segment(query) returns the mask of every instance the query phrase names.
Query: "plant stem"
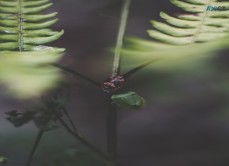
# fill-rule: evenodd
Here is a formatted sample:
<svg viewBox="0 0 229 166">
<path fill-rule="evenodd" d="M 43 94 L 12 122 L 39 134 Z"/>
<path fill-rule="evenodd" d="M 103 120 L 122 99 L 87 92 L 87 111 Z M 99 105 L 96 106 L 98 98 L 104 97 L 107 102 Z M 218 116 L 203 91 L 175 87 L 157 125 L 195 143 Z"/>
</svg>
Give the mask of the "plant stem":
<svg viewBox="0 0 229 166">
<path fill-rule="evenodd" d="M 109 101 L 110 105 L 107 120 L 107 152 L 111 155 L 112 159 L 112 161 L 108 162 L 108 165 L 110 166 L 114 166 L 116 165 L 117 147 L 117 108 L 116 104 L 112 103 L 112 102 L 109 95 Z M 123 41 L 126 28 L 128 19 L 130 4 L 131 6 L 131 0 L 124 0 L 123 6 L 121 14 L 121 19 L 119 29 L 116 46 L 115 49 L 114 61 L 113 65 L 112 76 L 120 75 L 121 67 L 121 50 L 123 45 Z"/>
<path fill-rule="evenodd" d="M 63 108 L 63 111 L 66 116 L 74 131 L 74 132 L 78 132 L 78 131 L 75 125 L 68 112 L 66 108 Z"/>
<path fill-rule="evenodd" d="M 154 62 L 158 61 L 160 59 L 158 59 L 153 58 L 149 60 L 142 64 L 138 66 L 137 66 L 124 74 L 123 75 L 124 78 L 126 79 L 130 77 L 140 70 L 146 67 Z"/>
<path fill-rule="evenodd" d="M 114 162 L 116 160 L 117 148 L 117 108 L 116 104 L 112 103 L 111 103 L 112 101 L 110 100 L 110 105 L 108 114 L 107 119 L 107 151 L 111 156 Z"/>
<path fill-rule="evenodd" d="M 42 137 L 44 133 L 45 132 L 41 130 L 40 129 L 38 133 L 35 141 L 33 147 L 31 151 L 28 159 L 27 162 L 26 166 L 31 166 L 34 155 L 40 143 Z"/>
<path fill-rule="evenodd" d="M 70 134 L 83 144 L 85 146 L 89 149 L 96 153 L 98 155 L 105 160 L 108 161 L 110 160 L 110 157 L 106 154 L 101 151 L 94 146 L 81 136 L 78 132 L 74 132 L 64 121 L 58 114 L 54 113 L 54 114 L 59 121 L 62 125 L 68 132 Z"/>
<path fill-rule="evenodd" d="M 98 87 L 101 87 L 101 84 L 98 82 L 93 80 L 82 74 L 78 73 L 78 72 L 68 68 L 59 64 L 52 64 L 53 66 L 58 68 L 66 72 L 73 74 L 73 75 L 78 77 L 94 85 Z"/>
<path fill-rule="evenodd" d="M 126 28 L 128 19 L 129 9 L 131 4 L 131 0 L 124 0 L 124 2 L 121 16 L 121 20 L 118 34 L 117 41 L 115 49 L 114 61 L 113 65 L 113 69 L 112 76 L 114 76 L 120 74 L 120 71 L 121 67 L 120 69 L 121 55 L 121 49 L 123 45 L 123 41 Z"/>
</svg>

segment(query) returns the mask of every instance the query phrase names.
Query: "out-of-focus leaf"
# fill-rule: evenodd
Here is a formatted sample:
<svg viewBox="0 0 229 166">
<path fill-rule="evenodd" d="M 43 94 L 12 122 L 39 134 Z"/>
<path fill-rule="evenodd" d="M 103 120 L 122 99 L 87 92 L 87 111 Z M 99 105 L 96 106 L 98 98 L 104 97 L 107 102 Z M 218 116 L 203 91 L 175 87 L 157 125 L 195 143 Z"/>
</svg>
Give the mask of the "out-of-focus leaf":
<svg viewBox="0 0 229 166">
<path fill-rule="evenodd" d="M 215 55 L 217 51 L 227 48 L 229 44 L 229 38 L 220 39 L 213 41 L 205 43 L 198 43 L 188 45 L 180 46 L 174 46 L 169 45 L 163 48 L 163 46 L 168 44 L 163 44 L 158 48 L 154 48 L 159 44 L 152 41 L 142 40 L 144 39 L 130 38 L 128 39 L 129 43 L 129 48 L 122 49 L 123 57 L 123 70 L 129 70 L 139 65 L 139 62 L 143 62 L 154 59 L 157 60 L 151 64 L 147 69 L 152 69 L 166 71 L 175 71 L 179 69 L 188 69 L 190 68 L 195 70 L 196 66 L 202 65 L 204 59 L 206 61 Z"/>
<path fill-rule="evenodd" d="M 113 102 L 117 104 L 119 106 L 125 108 L 134 109 L 136 110 L 141 109 L 145 106 L 145 102 L 144 98 L 140 96 L 135 92 L 130 92 L 126 93 L 113 95 L 112 96 L 111 98 Z"/>
<path fill-rule="evenodd" d="M 60 38 L 64 34 L 64 30 L 58 31 L 54 31 L 49 28 L 59 20 L 56 18 L 57 12 L 47 14 L 41 13 L 53 5 L 49 0 L 27 1 L 19 0 L 5 0 L 0 2 L 0 73 L 0 83 L 6 86 L 8 91 L 15 97 L 24 98 L 28 98 L 40 95 L 49 89 L 55 87 L 60 79 L 60 74 L 57 69 L 48 64 L 57 62 L 60 58 L 64 49 L 45 46 L 44 45 Z"/>
<path fill-rule="evenodd" d="M 4 113 L 8 115 L 8 117 L 6 119 L 12 123 L 15 127 L 19 127 L 31 121 L 33 121 L 38 128 L 43 131 L 47 131 L 59 128 L 59 125 L 56 123 L 58 119 L 56 116 L 57 114 L 59 117 L 63 116 L 62 111 L 64 109 L 66 102 L 64 102 L 62 101 L 62 97 L 52 97 L 48 98 L 48 97 L 42 102 L 34 107 L 22 113 L 15 110 Z"/>
<path fill-rule="evenodd" d="M 9 160 L 5 157 L 0 155 L 0 166 L 4 166 L 8 161 Z"/>
<path fill-rule="evenodd" d="M 14 110 L 4 113 L 8 115 L 8 117 L 6 119 L 10 122 L 16 127 L 19 127 L 31 121 L 32 120 L 35 113 L 30 111 L 29 111 L 22 113 L 19 112 L 15 110 Z"/>
<path fill-rule="evenodd" d="M 54 88 L 57 84 L 61 77 L 58 69 L 49 64 L 58 61 L 61 57 L 61 53 L 57 50 L 53 48 L 41 51 L 25 52 L 0 52 L 0 82 L 8 89 L 10 93 L 18 97 L 23 98 L 38 96 L 47 90 L 47 89 Z"/>
<path fill-rule="evenodd" d="M 41 105 L 39 105 L 33 108 L 34 112 L 36 112 L 36 113 L 33 118 L 33 120 L 35 124 L 40 130 L 47 131 L 59 128 L 59 125 L 56 123 L 58 119 L 57 119 L 56 115 L 58 115 L 60 117 L 62 117 L 63 116 L 62 111 L 65 106 L 66 102 L 64 102 L 62 101 L 62 97 L 47 97 L 42 101 Z"/>
<path fill-rule="evenodd" d="M 207 1 L 185 0 L 170 0 L 173 4 L 189 13 L 190 14 L 180 14 L 171 16 L 163 12 L 159 14 L 166 23 L 153 20 L 151 23 L 155 30 L 148 30 L 149 36 L 154 40 L 148 41 L 142 39 L 132 38 L 128 39 L 129 46 L 123 50 L 124 57 L 123 59 L 124 67 L 131 68 L 141 61 L 146 61 L 150 59 L 157 59 L 158 61 L 154 62 L 150 67 L 154 69 L 165 70 L 169 71 L 172 69 L 176 70 L 182 68 L 191 68 L 195 69 L 197 65 L 201 65 L 202 61 L 212 56 L 215 52 L 228 47 L 229 41 L 229 19 L 228 12 L 229 14 L 228 2 Z M 208 11 L 207 6 L 225 6 L 224 11 Z"/>
<path fill-rule="evenodd" d="M 35 111 L 37 112 L 33 118 L 33 120 L 35 124 L 39 129 L 43 131 L 47 131 L 59 128 L 59 126 L 56 122 L 57 119 L 56 118 L 52 113 L 52 111 L 40 110 Z"/>
<path fill-rule="evenodd" d="M 56 129 L 60 127 L 57 123 L 49 119 L 44 117 L 45 116 L 38 116 L 40 117 L 35 117 L 33 120 L 35 124 L 39 129 L 43 131 L 47 131 Z"/>
</svg>

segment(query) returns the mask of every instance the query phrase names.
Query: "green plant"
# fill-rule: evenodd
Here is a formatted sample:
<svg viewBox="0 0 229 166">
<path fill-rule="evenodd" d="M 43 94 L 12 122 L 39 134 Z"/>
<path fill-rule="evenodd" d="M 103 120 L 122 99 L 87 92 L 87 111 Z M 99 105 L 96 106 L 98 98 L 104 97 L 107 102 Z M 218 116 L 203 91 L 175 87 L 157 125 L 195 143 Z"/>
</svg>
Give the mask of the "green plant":
<svg viewBox="0 0 229 166">
<path fill-rule="evenodd" d="M 166 14 L 165 12 L 161 12 L 160 15 L 164 22 L 160 22 L 155 20 L 150 21 L 155 30 L 148 30 L 148 34 L 154 41 L 149 41 L 137 38 L 128 38 L 127 41 L 130 46 L 122 50 L 128 62 L 124 61 L 123 63 L 131 62 L 150 59 L 160 60 L 150 67 L 156 69 L 171 70 L 176 69 L 179 67 L 188 67 L 200 62 L 201 60 L 211 56 L 215 52 L 228 47 L 229 40 L 228 36 L 229 28 L 228 24 L 229 18 L 229 2 L 219 2 L 215 0 L 206 0 L 202 1 L 194 0 L 171 0 L 171 3 L 185 11 L 185 13 L 173 15 Z M 218 6 L 224 6 L 226 10 L 222 11 L 213 12 L 207 10 L 207 5 Z"/>
<path fill-rule="evenodd" d="M 56 39 L 62 35 L 63 31 L 55 33 L 49 30 L 43 30 L 44 27 L 31 34 L 46 36 L 46 38 L 41 40 L 35 37 L 35 41 L 24 38 L 17 30 L 19 37 L 19 41 L 15 41 L 16 39 L 12 38 L 14 44 L 18 46 L 14 48 L 9 45 L 8 40 L 3 36 L 4 42 L 7 41 L 5 49 L 10 51 L 1 53 L 2 55 L 11 56 L 15 59 L 19 59 L 23 63 L 29 66 L 32 62 L 32 68 L 37 71 L 37 68 L 46 71 L 51 69 L 56 72 L 53 66 L 82 79 L 100 88 L 106 93 L 109 101 L 109 108 L 107 120 L 107 153 L 104 153 L 89 142 L 82 136 L 74 124 L 66 108 L 66 102 L 58 91 L 46 97 L 41 101 L 41 105 L 28 110 L 22 113 L 17 111 L 13 111 L 7 112 L 8 117 L 7 119 L 17 127 L 29 122 L 33 121 L 39 130 L 28 160 L 26 166 L 30 166 L 35 153 L 45 132 L 54 129 L 58 128 L 58 122 L 75 138 L 88 148 L 98 155 L 106 163 L 105 165 L 116 166 L 117 144 L 117 112 L 119 107 L 135 109 L 140 109 L 145 105 L 145 100 L 135 92 L 126 92 L 124 88 L 127 79 L 150 64 L 154 63 L 153 67 L 165 67 L 164 59 L 177 61 L 177 57 L 182 57 L 191 56 L 191 59 L 205 57 L 210 52 L 225 48 L 228 44 L 228 11 L 223 11 L 220 13 L 209 13 L 206 10 L 206 5 L 228 5 L 228 3 L 207 1 L 187 0 L 190 3 L 174 0 L 171 2 L 189 12 L 198 14 L 194 14 L 177 15 L 178 18 L 172 17 L 164 13 L 160 14 L 168 22 L 174 26 L 168 24 L 152 21 L 153 25 L 157 30 L 149 31 L 150 36 L 158 41 L 148 41 L 137 39 L 130 39 L 131 46 L 130 49 L 123 49 L 123 40 L 128 19 L 129 8 L 131 4 L 131 0 L 124 0 L 121 21 L 117 41 L 114 53 L 114 61 L 111 76 L 102 83 L 93 80 L 82 74 L 54 62 L 60 57 L 56 55 L 63 50 L 49 47 L 47 52 L 46 47 L 35 46 L 38 44 L 44 44 Z M 143 56 L 147 60 L 141 64 L 136 66 L 127 72 L 121 71 L 121 59 L 125 58 L 121 54 L 138 58 L 142 59 Z M 30 8 L 39 5 L 33 1 L 28 1 L 22 10 L 21 2 L 18 4 L 20 9 L 19 16 L 21 11 L 39 12 L 49 6 L 46 1 L 41 0 L 40 3 L 45 5 L 38 10 Z M 78 160 L 74 158 L 78 155 L 78 150 L 71 149 L 65 153 L 63 158 L 70 158 L 67 164 L 71 161 L 78 164 L 87 164 Z M 61 163 L 61 159 L 58 154 L 54 162 L 57 165 Z M 55 16 L 52 14 L 43 19 L 48 19 Z M 9 1 L 8 5 L 15 4 L 15 1 Z M 45 22 L 49 25 L 50 22 L 54 23 L 56 20 Z M 21 28 L 21 21 L 16 24 Z M 37 15 L 35 21 L 42 17 Z M 186 52 L 193 47 L 197 49 Z M 25 45 L 24 39 L 26 39 L 28 45 Z M 23 88 L 19 87 L 18 89 L 24 92 Z M 64 116 L 70 123 L 64 121 Z M 161 66 L 156 65 L 162 61 Z M 54 54 L 52 58 L 50 56 L 52 52 Z M 29 29 L 30 33 L 35 31 Z M 25 59 L 20 59 L 26 55 Z M 47 76 L 51 75 L 48 71 Z M 46 52 L 42 52 L 44 48 Z M 41 59 L 37 59 L 38 55 Z M 45 74 L 41 73 L 42 77 Z M 27 58 L 31 56 L 31 59 Z"/>
<path fill-rule="evenodd" d="M 19 97 L 27 98 L 33 96 L 37 96 L 55 85 L 60 78 L 58 70 L 48 64 L 50 64 L 59 60 L 64 49 L 45 46 L 44 44 L 57 40 L 64 33 L 62 29 L 59 33 L 48 28 L 59 20 L 54 17 L 58 14 L 56 12 L 49 14 L 39 14 L 43 11 L 49 8 L 53 4 L 48 0 L 31 1 L 15 0 L 14 1 L 8 0 L 5 1 L 0 1 L 0 42 L 0 82 L 8 88 L 10 92 Z"/>
</svg>

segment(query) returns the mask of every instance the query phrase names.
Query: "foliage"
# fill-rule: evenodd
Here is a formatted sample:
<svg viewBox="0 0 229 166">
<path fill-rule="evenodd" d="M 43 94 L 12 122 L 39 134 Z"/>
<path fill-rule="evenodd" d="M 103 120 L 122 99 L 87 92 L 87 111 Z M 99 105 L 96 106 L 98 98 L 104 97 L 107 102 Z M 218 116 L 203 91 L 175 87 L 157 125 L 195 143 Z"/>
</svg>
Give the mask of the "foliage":
<svg viewBox="0 0 229 166">
<path fill-rule="evenodd" d="M 159 60 L 151 66 L 156 69 L 165 69 L 169 70 L 173 69 L 177 69 L 177 67 L 188 67 L 197 64 L 201 59 L 205 59 L 217 51 L 227 47 L 229 43 L 229 2 L 218 2 L 215 0 L 205 0 L 201 1 L 195 0 L 171 0 L 171 3 L 186 11 L 186 14 L 177 14 L 172 16 L 163 12 L 160 13 L 161 18 L 166 22 L 151 21 L 151 22 L 155 30 L 149 30 L 147 34 L 155 41 L 149 41 L 136 38 L 127 38 L 129 46 L 122 51 L 125 54 L 127 62 L 122 62 L 128 65 L 131 62 L 142 60 L 152 59 Z M 218 11 L 214 12 L 206 10 L 208 5 L 215 6 L 225 6 L 225 11 Z"/>
<path fill-rule="evenodd" d="M 170 16 L 162 11 L 161 16 L 168 23 L 163 23 L 156 21 L 151 21 L 155 30 L 148 31 L 150 36 L 155 41 L 147 41 L 139 39 L 129 39 L 129 43 L 133 46 L 122 51 L 127 55 L 131 55 L 132 60 L 135 55 L 138 63 L 140 59 L 146 58 L 148 61 L 138 66 L 123 74 L 120 71 L 121 54 L 120 53 L 126 24 L 128 17 L 128 11 L 131 0 L 125 0 L 115 54 L 112 76 L 104 82 L 103 87 L 98 83 L 83 75 L 57 64 L 52 64 L 60 59 L 63 49 L 41 46 L 39 44 L 45 44 L 59 38 L 64 31 L 56 32 L 46 28 L 57 22 L 57 19 L 53 19 L 57 13 L 38 15 L 38 13 L 48 8 L 52 4 L 47 0 L 28 1 L 18 0 L 5 0 L 0 2 L 0 18 L 3 19 L 0 23 L 3 27 L 0 36 L 0 67 L 0 81 L 6 85 L 10 91 L 20 97 L 26 98 L 32 96 L 36 96 L 54 85 L 59 79 L 59 74 L 57 69 L 52 67 L 51 64 L 55 66 L 87 81 L 104 90 L 107 94 L 107 99 L 111 100 L 107 118 L 107 153 L 105 153 L 86 140 L 81 134 L 75 126 L 65 107 L 65 102 L 54 97 L 47 98 L 38 106 L 24 112 L 13 111 L 7 112 L 7 118 L 14 126 L 19 127 L 31 121 L 36 125 L 39 131 L 32 149 L 26 166 L 31 166 L 34 155 L 40 143 L 44 131 L 52 130 L 58 127 L 56 122 L 58 121 L 66 130 L 74 138 L 103 159 L 104 161 L 97 160 L 95 156 L 76 149 L 69 149 L 49 158 L 43 165 L 51 166 L 92 165 L 116 165 L 117 137 L 117 106 L 133 109 L 142 109 L 145 104 L 145 100 L 135 92 L 119 93 L 125 91 L 124 87 L 126 79 L 150 64 L 157 61 L 154 67 L 171 68 L 169 65 L 180 64 L 181 61 L 186 67 L 188 63 L 196 61 L 207 56 L 212 52 L 226 47 L 229 43 L 228 35 L 229 25 L 228 9 L 215 13 L 211 13 L 205 9 L 209 5 L 220 5 L 229 6 L 229 2 L 219 2 L 207 0 L 200 1 L 194 0 L 171 0 L 172 3 L 189 13 L 175 16 Z M 61 117 L 65 115 L 65 120 Z"/>
<path fill-rule="evenodd" d="M 59 32 L 54 31 L 48 28 L 59 20 L 55 18 L 57 13 L 45 14 L 39 14 L 43 11 L 49 8 L 52 4 L 47 0 L 30 1 L 16 0 L 1 0 L 0 3 L 0 82 L 8 88 L 10 92 L 16 95 L 16 96 L 25 98 L 39 95 L 46 90 L 54 86 L 59 79 L 58 70 L 48 65 L 59 60 L 64 49 L 55 48 L 44 46 L 42 45 L 51 42 L 59 38 L 64 33 L 63 30 Z"/>
<path fill-rule="evenodd" d="M 113 94 L 111 98 L 114 103 L 121 107 L 126 108 L 138 110 L 138 109 L 142 109 L 145 105 L 145 100 L 135 92 L 129 92 L 127 93 L 123 93 L 114 95 Z"/>
<path fill-rule="evenodd" d="M 30 108 L 30 109 L 23 112 L 20 112 L 16 110 L 13 110 L 5 113 L 8 115 L 7 120 L 12 123 L 15 127 L 20 127 L 30 122 L 31 121 L 33 121 L 36 126 L 42 131 L 47 131 L 55 129 L 59 127 L 57 124 L 57 119 L 55 115 L 56 113 L 60 118 L 62 115 L 62 110 L 64 109 L 65 105 L 65 104 L 61 98 L 56 98 L 52 97 L 54 98 L 48 98 L 43 101 L 40 105 L 36 105 L 34 108 Z"/>
</svg>

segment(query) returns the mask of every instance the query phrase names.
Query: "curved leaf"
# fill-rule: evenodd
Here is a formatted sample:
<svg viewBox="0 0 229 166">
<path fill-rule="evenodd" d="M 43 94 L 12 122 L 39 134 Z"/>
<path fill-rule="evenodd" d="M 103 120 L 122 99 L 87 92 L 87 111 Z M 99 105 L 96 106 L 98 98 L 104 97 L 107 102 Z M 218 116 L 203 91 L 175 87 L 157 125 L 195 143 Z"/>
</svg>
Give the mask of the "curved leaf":
<svg viewBox="0 0 229 166">
<path fill-rule="evenodd" d="M 0 82 L 7 87 L 8 87 L 9 91 L 19 97 L 23 97 L 23 98 L 40 95 L 42 93 L 46 90 L 56 85 L 60 78 L 59 70 L 51 66 L 50 64 L 58 61 L 62 55 L 64 49 L 45 46 L 43 45 L 56 40 L 62 36 L 64 32 L 63 30 L 59 31 L 59 32 L 51 30 L 49 27 L 56 23 L 59 19 L 55 18 L 57 12 L 46 14 L 40 13 L 48 8 L 53 4 L 48 0 L 38 0 L 34 1 L 20 0 L 0 0 Z"/>
<path fill-rule="evenodd" d="M 171 15 L 161 11 L 160 15 L 164 22 L 154 21 L 156 20 L 151 21 L 152 25 L 154 29 L 148 31 L 149 36 L 154 40 L 152 41 L 148 41 L 136 38 L 128 38 L 129 47 L 124 49 L 123 52 L 126 56 L 127 63 L 125 61 L 125 57 L 123 62 L 127 64 L 126 67 L 130 67 L 131 61 L 133 65 L 136 60 L 136 64 L 139 60 L 156 59 L 161 59 L 153 64 L 152 67 L 160 69 L 169 69 L 183 66 L 185 67 L 194 66 L 193 64 L 202 59 L 206 59 L 216 51 L 228 47 L 229 43 L 229 2 L 219 2 L 216 0 L 170 0 L 174 5 L 186 11 L 186 14 L 181 14 Z M 211 11 L 207 10 L 208 6 L 224 6 L 224 11 Z"/>
<path fill-rule="evenodd" d="M 135 109 L 135 110 L 142 109 L 145 105 L 146 102 L 145 102 L 144 98 L 140 96 L 135 92 L 130 92 L 126 93 L 113 95 L 112 96 L 111 98 L 113 102 L 117 104 L 119 106 L 124 108 Z"/>
</svg>

